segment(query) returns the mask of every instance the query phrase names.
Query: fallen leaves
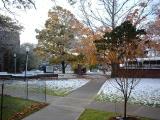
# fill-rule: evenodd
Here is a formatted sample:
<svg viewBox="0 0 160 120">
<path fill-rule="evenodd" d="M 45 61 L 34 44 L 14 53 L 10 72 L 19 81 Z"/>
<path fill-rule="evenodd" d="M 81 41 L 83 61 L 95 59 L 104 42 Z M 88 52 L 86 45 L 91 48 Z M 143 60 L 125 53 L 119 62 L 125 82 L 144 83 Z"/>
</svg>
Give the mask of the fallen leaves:
<svg viewBox="0 0 160 120">
<path fill-rule="evenodd" d="M 30 114 L 43 108 L 49 104 L 46 103 L 36 103 L 32 104 L 32 105 L 27 107 L 20 112 L 15 113 L 12 117 L 7 120 L 20 120 L 26 116 Z"/>
</svg>

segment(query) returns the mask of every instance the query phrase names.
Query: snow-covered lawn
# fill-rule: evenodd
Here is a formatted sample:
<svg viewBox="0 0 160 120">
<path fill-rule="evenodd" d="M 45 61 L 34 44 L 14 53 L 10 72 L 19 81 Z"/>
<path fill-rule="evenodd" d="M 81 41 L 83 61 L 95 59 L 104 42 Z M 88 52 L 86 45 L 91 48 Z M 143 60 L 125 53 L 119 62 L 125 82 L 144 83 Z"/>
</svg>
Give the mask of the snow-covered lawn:
<svg viewBox="0 0 160 120">
<path fill-rule="evenodd" d="M 66 79 L 62 80 L 46 80 L 46 84 L 45 81 L 41 80 L 32 80 L 28 81 L 28 88 L 29 92 L 36 92 L 36 93 L 40 92 L 44 92 L 45 88 L 45 84 L 46 86 L 47 94 L 51 95 L 55 95 L 62 96 L 69 94 L 72 91 L 84 85 L 88 82 L 89 82 L 89 80 L 83 79 Z M 26 82 L 22 81 L 13 81 L 11 84 L 7 85 L 6 84 L 6 89 L 15 90 L 15 91 L 18 90 L 22 90 L 22 91 L 26 89 Z"/>
<path fill-rule="evenodd" d="M 70 89 L 70 91 L 74 90 L 84 85 L 89 81 L 85 79 L 69 79 L 67 80 L 47 80 L 46 82 L 47 88 L 52 89 L 54 88 L 59 89 Z"/>
<path fill-rule="evenodd" d="M 140 81 L 139 83 L 132 92 L 129 101 L 129 103 L 140 104 L 150 106 L 156 107 L 160 107 L 160 79 L 153 79 L 147 78 L 149 79 L 140 79 Z M 97 97 L 95 98 L 99 101 L 107 101 L 116 102 L 123 101 L 123 97 L 121 92 L 114 87 L 116 84 L 112 78 L 111 81 L 106 81 L 98 93 Z"/>
</svg>

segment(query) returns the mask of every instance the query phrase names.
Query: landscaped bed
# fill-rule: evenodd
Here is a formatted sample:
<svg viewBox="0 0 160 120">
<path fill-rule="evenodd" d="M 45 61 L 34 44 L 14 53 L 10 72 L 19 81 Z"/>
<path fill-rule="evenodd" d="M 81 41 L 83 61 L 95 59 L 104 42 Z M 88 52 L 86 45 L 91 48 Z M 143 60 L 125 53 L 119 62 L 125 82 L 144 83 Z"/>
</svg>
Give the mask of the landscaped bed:
<svg viewBox="0 0 160 120">
<path fill-rule="evenodd" d="M 91 109 L 86 109 L 81 115 L 79 119 L 77 120 L 114 120 L 113 117 L 118 116 L 119 116 L 119 115 L 112 112 L 108 112 L 95 110 Z M 131 120 L 151 120 L 153 119 L 146 118 L 134 117 L 138 119 L 128 119 Z"/>
<path fill-rule="evenodd" d="M 37 111 L 46 106 L 48 105 L 46 103 L 42 103 L 29 100 L 19 98 L 8 96 L 4 96 L 3 111 L 3 120 L 20 120 L 25 117 L 32 113 Z"/>
<path fill-rule="evenodd" d="M 139 83 L 135 88 L 131 94 L 130 98 L 128 102 L 129 103 L 134 104 L 138 104 L 148 106 L 156 107 L 160 107 L 160 80 L 158 79 L 141 79 Z M 123 102 L 123 96 L 121 92 L 113 86 L 115 86 L 115 84 L 112 79 L 111 81 L 106 81 L 100 90 L 96 98 L 97 101 L 101 101 L 118 102 Z"/>
</svg>

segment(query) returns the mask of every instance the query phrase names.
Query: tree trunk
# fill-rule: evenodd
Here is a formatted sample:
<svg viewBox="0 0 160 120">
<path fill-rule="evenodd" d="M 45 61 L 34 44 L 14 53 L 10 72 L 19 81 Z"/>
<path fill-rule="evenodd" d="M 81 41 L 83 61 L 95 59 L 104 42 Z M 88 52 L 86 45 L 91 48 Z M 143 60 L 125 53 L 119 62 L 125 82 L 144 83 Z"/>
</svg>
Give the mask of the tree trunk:
<svg viewBox="0 0 160 120">
<path fill-rule="evenodd" d="M 116 4 L 115 0 L 113 0 L 112 3 L 112 9 L 111 13 L 112 25 L 112 29 L 116 28 L 115 27 L 115 6 L 116 8 L 115 4 L 116 6 L 115 2 Z"/>
<path fill-rule="evenodd" d="M 124 101 L 124 120 L 127 120 L 127 98 L 125 96 Z"/>
<path fill-rule="evenodd" d="M 62 66 L 62 74 L 65 74 L 65 61 L 63 61 L 61 62 Z"/>
<path fill-rule="evenodd" d="M 79 63 L 78 65 L 77 70 L 78 75 L 82 75 L 82 67 Z"/>
<path fill-rule="evenodd" d="M 111 63 L 111 67 L 112 69 L 111 74 L 111 78 L 117 77 L 118 70 L 119 68 L 119 64 L 115 63 Z"/>
</svg>

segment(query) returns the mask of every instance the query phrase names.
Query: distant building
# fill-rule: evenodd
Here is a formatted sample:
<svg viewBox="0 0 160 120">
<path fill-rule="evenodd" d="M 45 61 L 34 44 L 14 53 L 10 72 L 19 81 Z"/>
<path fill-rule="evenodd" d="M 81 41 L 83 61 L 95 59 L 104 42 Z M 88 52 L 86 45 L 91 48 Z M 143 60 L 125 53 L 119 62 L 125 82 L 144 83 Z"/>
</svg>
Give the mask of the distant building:
<svg viewBox="0 0 160 120">
<path fill-rule="evenodd" d="M 20 48 L 20 40 L 19 33 L 14 31 L 4 30 L 5 29 L 0 29 L 0 72 L 5 71 L 5 72 L 9 72 L 13 71 L 14 62 L 14 58 L 13 54 L 18 52 Z"/>
</svg>

